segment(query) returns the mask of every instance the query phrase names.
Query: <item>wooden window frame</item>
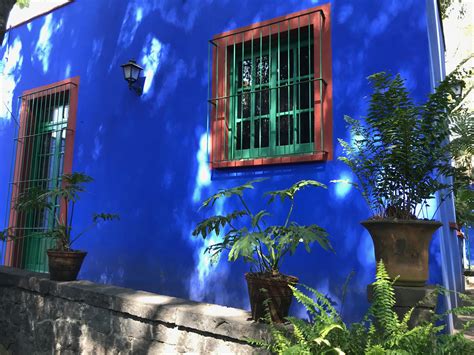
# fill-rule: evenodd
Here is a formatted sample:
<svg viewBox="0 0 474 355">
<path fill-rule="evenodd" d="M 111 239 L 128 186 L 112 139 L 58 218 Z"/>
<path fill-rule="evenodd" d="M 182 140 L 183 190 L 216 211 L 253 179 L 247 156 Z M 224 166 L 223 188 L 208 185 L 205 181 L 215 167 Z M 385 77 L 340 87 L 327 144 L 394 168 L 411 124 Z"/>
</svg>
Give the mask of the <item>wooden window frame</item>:
<svg viewBox="0 0 474 355">
<path fill-rule="evenodd" d="M 332 78 L 331 37 L 330 29 L 331 23 L 330 3 L 309 9 L 219 34 L 214 36 L 211 41 L 212 55 L 212 72 L 210 108 L 210 166 L 214 169 L 251 166 L 306 162 L 333 160 L 332 122 Z M 229 71 L 226 53 L 229 47 L 239 43 L 243 43 L 270 36 L 275 33 L 277 26 L 279 31 L 313 26 L 314 50 L 314 61 L 313 74 L 315 78 L 314 85 L 314 113 L 313 117 L 314 137 L 314 151 L 306 153 L 266 157 L 262 156 L 236 159 L 232 156 L 232 149 L 229 142 L 228 128 L 232 123 L 233 117 L 230 116 L 229 104 L 222 104 L 222 100 L 231 96 L 231 85 L 228 76 Z M 318 77 L 320 81 L 320 87 L 316 82 Z"/>
</svg>

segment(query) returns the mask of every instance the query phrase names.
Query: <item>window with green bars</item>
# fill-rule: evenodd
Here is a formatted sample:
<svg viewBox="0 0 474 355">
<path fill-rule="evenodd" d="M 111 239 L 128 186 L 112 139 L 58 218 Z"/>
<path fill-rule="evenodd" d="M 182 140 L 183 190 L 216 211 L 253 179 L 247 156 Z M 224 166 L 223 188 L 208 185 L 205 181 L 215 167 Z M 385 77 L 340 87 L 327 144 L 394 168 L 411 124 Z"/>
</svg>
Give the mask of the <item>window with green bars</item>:
<svg viewBox="0 0 474 355">
<path fill-rule="evenodd" d="M 48 270 L 47 263 L 46 250 L 55 247 L 54 241 L 45 237 L 44 231 L 53 228 L 61 211 L 60 201 L 48 201 L 54 207 L 50 209 L 39 209 L 19 211 L 15 209 L 16 201 L 20 195 L 38 190 L 47 190 L 55 188 L 61 184 L 61 177 L 63 173 L 70 172 L 77 97 L 78 78 L 72 78 L 63 82 L 28 91 L 21 96 L 20 126 L 15 140 L 16 146 L 16 152 L 11 190 L 11 195 L 9 227 L 15 238 L 8 241 L 5 251 L 5 264 L 38 272 L 44 272 Z"/>
<path fill-rule="evenodd" d="M 324 53 L 329 44 L 329 39 L 323 36 L 328 21 L 322 8 L 316 8 L 215 36 L 210 42 L 210 48 L 212 52 L 210 115 L 209 119 L 211 132 L 211 165 L 218 168 L 236 166 L 312 160 L 326 160 L 332 147 L 324 139 L 330 139 L 330 115 L 331 101 L 327 96 L 330 83 L 330 68 L 324 71 L 324 65 L 330 64 L 330 57 Z M 325 35 L 329 38 L 329 30 Z"/>
</svg>

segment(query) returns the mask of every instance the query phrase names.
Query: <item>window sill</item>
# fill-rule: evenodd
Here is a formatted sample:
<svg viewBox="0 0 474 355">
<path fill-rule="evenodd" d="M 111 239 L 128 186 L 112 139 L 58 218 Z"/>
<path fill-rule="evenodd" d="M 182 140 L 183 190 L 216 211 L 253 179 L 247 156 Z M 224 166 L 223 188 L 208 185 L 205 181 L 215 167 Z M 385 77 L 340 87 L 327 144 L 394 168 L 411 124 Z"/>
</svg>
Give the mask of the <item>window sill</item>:
<svg viewBox="0 0 474 355">
<path fill-rule="evenodd" d="M 211 163 L 211 169 L 222 169 L 229 168 L 246 167 L 259 166 L 272 165 L 294 163 L 312 162 L 319 161 L 328 161 L 328 152 L 314 152 L 316 153 L 294 156 L 286 156 L 267 158 L 260 158 L 240 160 L 230 161 L 220 161 Z"/>
</svg>

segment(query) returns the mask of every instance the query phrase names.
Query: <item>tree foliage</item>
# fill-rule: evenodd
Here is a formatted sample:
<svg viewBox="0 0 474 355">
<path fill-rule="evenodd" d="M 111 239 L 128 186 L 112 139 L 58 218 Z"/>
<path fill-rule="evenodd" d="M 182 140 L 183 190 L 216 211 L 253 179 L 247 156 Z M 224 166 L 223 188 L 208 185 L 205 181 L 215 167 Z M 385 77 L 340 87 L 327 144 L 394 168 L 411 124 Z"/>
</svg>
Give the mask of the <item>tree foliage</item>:
<svg viewBox="0 0 474 355">
<path fill-rule="evenodd" d="M 326 188 L 326 186 L 314 180 L 303 180 L 296 183 L 287 189 L 267 192 L 264 196 L 268 197 L 269 205 L 278 201 L 282 203 L 287 200 L 291 203 L 284 223 L 277 225 L 267 225 L 265 219 L 271 215 L 266 209 L 256 212 L 252 212 L 245 200 L 244 196 L 245 192 L 254 188 L 254 184 L 262 181 L 265 179 L 257 179 L 233 188 L 225 189 L 219 191 L 204 201 L 201 208 L 212 207 L 217 200 L 224 198 L 234 198 L 238 199 L 242 208 L 225 215 L 214 215 L 200 222 L 193 231 L 193 235 L 205 238 L 215 235 L 220 237 L 220 241 L 207 247 L 205 251 L 212 255 L 212 260 L 217 260 L 223 251 L 228 250 L 228 261 L 234 261 L 240 258 L 257 266 L 259 272 L 278 274 L 283 258 L 288 254 L 293 255 L 299 245 L 303 245 L 309 253 L 313 242 L 317 243 L 326 250 L 332 250 L 327 233 L 324 229 L 315 224 L 309 225 L 300 225 L 290 219 L 295 205 L 295 197 L 298 192 L 309 187 L 317 187 Z"/>
</svg>

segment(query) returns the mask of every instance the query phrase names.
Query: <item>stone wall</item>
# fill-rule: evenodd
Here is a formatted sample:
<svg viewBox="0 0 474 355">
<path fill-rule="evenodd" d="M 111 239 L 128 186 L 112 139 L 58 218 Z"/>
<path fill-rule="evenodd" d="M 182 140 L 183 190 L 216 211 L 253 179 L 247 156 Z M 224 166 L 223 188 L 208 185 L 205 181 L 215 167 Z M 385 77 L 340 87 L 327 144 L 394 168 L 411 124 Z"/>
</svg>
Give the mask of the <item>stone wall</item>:
<svg viewBox="0 0 474 355">
<path fill-rule="evenodd" d="M 191 352 L 196 353 L 263 353 L 260 349 L 253 348 L 246 344 L 244 337 L 261 338 L 265 335 L 264 326 L 248 321 L 249 313 L 242 310 L 215 305 L 201 303 L 140 291 L 82 281 L 60 283 L 48 280 L 47 275 L 28 272 L 14 268 L 0 267 L 0 353 L 23 354 L 75 354 L 79 353 L 90 354 L 146 354 Z"/>
</svg>

